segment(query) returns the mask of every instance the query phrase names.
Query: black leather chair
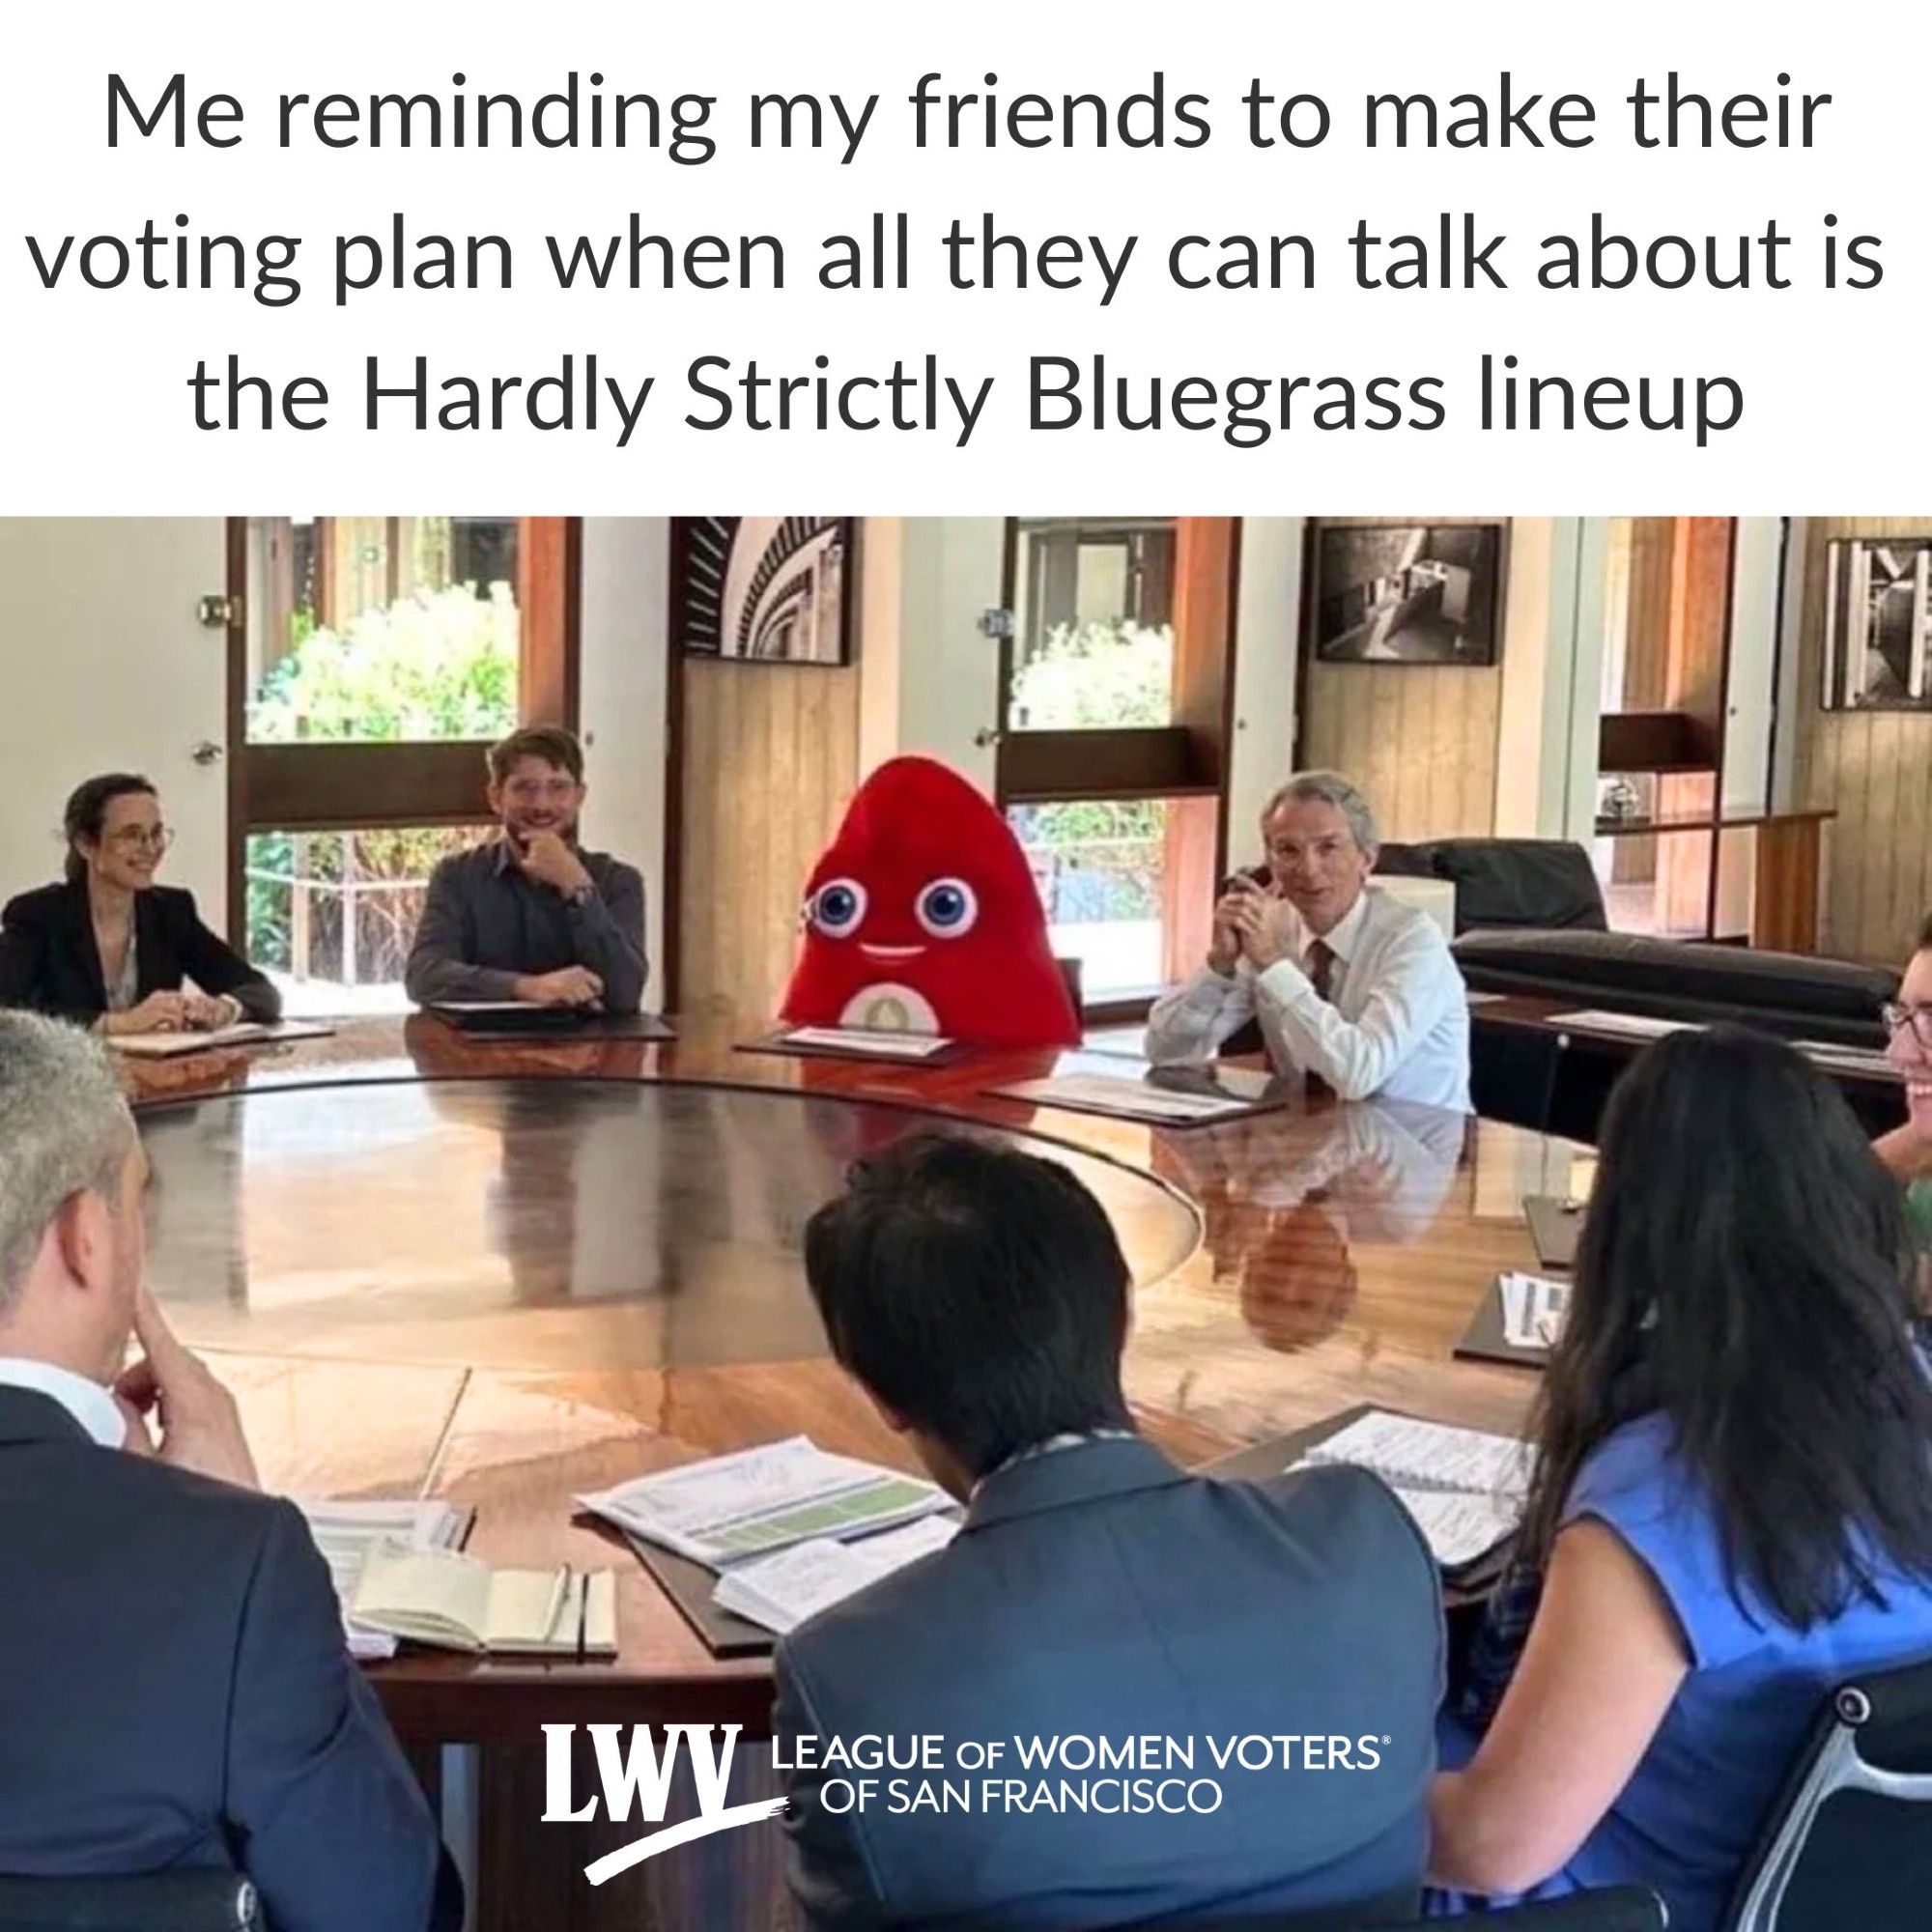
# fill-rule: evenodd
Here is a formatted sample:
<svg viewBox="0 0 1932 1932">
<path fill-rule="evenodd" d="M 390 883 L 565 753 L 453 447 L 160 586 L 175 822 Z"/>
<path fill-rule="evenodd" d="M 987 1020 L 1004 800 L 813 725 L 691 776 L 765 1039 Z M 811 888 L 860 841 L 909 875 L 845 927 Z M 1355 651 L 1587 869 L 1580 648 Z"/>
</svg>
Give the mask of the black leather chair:
<svg viewBox="0 0 1932 1932">
<path fill-rule="evenodd" d="M 1841 1686 L 1829 1699 L 1772 1809 L 1725 1920 L 1725 1932 L 1918 1932 L 1932 1920 L 1932 1659 Z"/>
<path fill-rule="evenodd" d="M 1521 1904 L 1487 1913 L 1470 1923 L 1504 1932 L 1667 1932 L 1668 1915 L 1661 1898 L 1645 1887 L 1619 1887 L 1588 1891 L 1554 1900 Z M 1345 1911 L 1263 1918 L 1185 1921 L 1185 1932 L 1441 1932 L 1445 1919 L 1352 1916 Z M 1864 1927 L 1860 1932 L 1883 1932 L 1883 1928 Z M 1181 1932 L 1181 1921 L 1171 1921 Z"/>
<path fill-rule="evenodd" d="M 1658 1894 L 1641 1887 L 1618 1887 L 1577 1893 L 1564 1898 L 1523 1904 L 1483 1915 L 1473 1922 L 1485 1928 L 1494 1926 L 1512 1932 L 1667 1932 L 1668 1914 Z M 1443 1919 L 1417 1920 L 1413 1932 L 1441 1932 Z"/>
<path fill-rule="evenodd" d="M 1519 838 L 1454 838 L 1412 844 L 1385 844 L 1378 852 L 1376 869 L 1380 874 L 1435 877 L 1451 882 L 1456 887 L 1456 934 L 1499 928 L 1529 928 L 1539 930 L 1605 930 L 1607 922 L 1603 894 L 1588 852 L 1579 844 L 1565 840 Z"/>
<path fill-rule="evenodd" d="M 0 1876 L 0 1932 L 268 1932 L 255 1888 L 247 1879 L 227 1870 L 168 1871 L 145 1876 L 45 1879 Z"/>
</svg>

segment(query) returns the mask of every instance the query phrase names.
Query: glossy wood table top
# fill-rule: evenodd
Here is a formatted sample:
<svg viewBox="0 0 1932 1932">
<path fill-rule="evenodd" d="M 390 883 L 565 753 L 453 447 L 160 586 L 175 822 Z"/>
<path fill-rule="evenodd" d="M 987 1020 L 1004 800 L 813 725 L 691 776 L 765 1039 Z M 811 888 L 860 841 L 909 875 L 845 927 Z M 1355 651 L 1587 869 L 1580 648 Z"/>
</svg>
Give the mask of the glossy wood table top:
<svg viewBox="0 0 1932 1932">
<path fill-rule="evenodd" d="M 985 1088 L 1052 1071 L 1057 1055 L 977 1055 L 938 1067 L 804 1059 L 740 1051 L 724 1020 L 685 1022 L 674 1044 L 620 1039 L 482 1040 L 419 1017 L 346 1024 L 330 1038 L 125 1065 L 156 1174 L 153 1279 L 180 1327 L 238 1391 L 267 1485 L 298 1495 L 448 1495 L 479 1511 L 469 1548 L 494 1561 L 617 1569 L 622 1655 L 610 1664 L 483 1662 L 414 1651 L 375 1672 L 393 1719 L 412 1737 L 535 1740 L 539 1721 L 742 1720 L 756 1735 L 769 1719 L 769 1666 L 714 1661 L 618 1539 L 571 1515 L 571 1495 L 653 1468 L 798 1432 L 829 1447 L 911 1466 L 906 1450 L 827 1356 L 797 1255 L 805 1222 L 851 1159 L 933 1121 L 966 1121 L 1067 1162 L 1107 1207 L 1137 1282 L 1126 1390 L 1151 1435 L 1193 1463 L 1371 1400 L 1492 1429 L 1519 1427 L 1535 1386 L 1521 1370 L 1451 1360 L 1452 1348 L 1499 1267 L 1534 1265 L 1520 1197 L 1565 1188 L 1571 1148 L 1506 1126 L 1398 1104 L 1316 1101 L 1210 1127 L 1168 1130 L 988 1096 Z"/>
</svg>

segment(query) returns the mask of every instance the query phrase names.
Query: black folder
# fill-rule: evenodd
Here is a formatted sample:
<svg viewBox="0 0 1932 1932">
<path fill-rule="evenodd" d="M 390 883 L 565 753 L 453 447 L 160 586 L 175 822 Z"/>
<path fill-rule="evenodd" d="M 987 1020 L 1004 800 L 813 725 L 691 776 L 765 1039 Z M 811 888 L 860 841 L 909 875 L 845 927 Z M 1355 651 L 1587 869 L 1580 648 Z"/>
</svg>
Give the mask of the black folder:
<svg viewBox="0 0 1932 1932">
<path fill-rule="evenodd" d="M 1500 1277 L 1488 1287 L 1466 1329 L 1452 1350 L 1455 1357 L 1494 1362 L 1506 1365 L 1540 1370 L 1548 1366 L 1549 1349 L 1543 1344 L 1514 1345 L 1507 1339 L 1503 1314 Z"/>
<path fill-rule="evenodd" d="M 694 1631 L 714 1656 L 724 1659 L 770 1655 L 777 1641 L 776 1634 L 762 1626 L 720 1608 L 712 1599 L 719 1576 L 711 1568 L 639 1537 L 628 1536 L 631 1548 Z"/>
<path fill-rule="evenodd" d="M 1554 1196 L 1532 1195 L 1524 1198 L 1523 1208 L 1540 1262 L 1544 1269 L 1567 1271 L 1574 1267 L 1584 1212 L 1582 1204 L 1574 1204 Z"/>
<path fill-rule="evenodd" d="M 601 1039 L 670 1040 L 676 1037 L 675 1029 L 660 1016 L 646 1013 L 612 1015 L 590 1009 L 500 1003 L 430 1003 L 424 1010 L 466 1034 L 504 1037 L 563 1037 Z"/>
</svg>

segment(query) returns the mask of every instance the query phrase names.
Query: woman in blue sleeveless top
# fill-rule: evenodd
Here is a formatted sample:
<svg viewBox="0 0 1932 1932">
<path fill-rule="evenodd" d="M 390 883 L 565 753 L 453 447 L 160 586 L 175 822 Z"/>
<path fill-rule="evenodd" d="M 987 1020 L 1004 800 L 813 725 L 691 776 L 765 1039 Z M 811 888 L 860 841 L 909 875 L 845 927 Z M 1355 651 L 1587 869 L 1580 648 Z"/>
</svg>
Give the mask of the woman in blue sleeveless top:
<svg viewBox="0 0 1932 1932">
<path fill-rule="evenodd" d="M 1497 1701 L 1474 1692 L 1445 1718 L 1444 1765 L 1432 1796 L 1434 1910 L 1450 1915 L 1492 1898 L 1633 1883 L 1652 1886 L 1668 1903 L 1673 1932 L 1714 1932 L 1779 1782 L 1829 1689 L 1847 1677 L 1932 1656 L 1932 1395 L 1900 1195 L 1833 1086 L 1790 1047 L 1733 1028 L 1673 1035 L 1647 1050 L 1621 1083 L 1605 1116 L 1596 1183 L 1579 1245 L 1570 1317 L 1545 1381 L 1519 1574 L 1498 1610 L 1520 1609 L 1522 1639 Z"/>
</svg>

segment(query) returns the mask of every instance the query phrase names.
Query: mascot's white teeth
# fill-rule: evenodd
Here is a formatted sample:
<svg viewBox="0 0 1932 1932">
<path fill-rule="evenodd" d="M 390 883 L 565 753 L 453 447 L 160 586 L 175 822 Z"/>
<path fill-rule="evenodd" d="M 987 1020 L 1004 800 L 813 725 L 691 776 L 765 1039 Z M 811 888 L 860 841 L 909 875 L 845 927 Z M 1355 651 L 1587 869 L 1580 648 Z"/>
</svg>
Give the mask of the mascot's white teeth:
<svg viewBox="0 0 1932 1932">
<path fill-rule="evenodd" d="M 941 1031 L 936 1011 L 923 995 L 910 985 L 887 981 L 868 984 L 853 995 L 840 1013 L 839 1025 L 868 1031 L 936 1035 Z"/>
</svg>

